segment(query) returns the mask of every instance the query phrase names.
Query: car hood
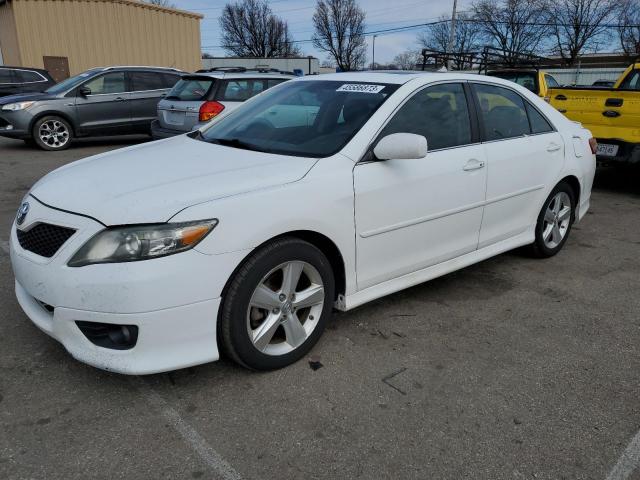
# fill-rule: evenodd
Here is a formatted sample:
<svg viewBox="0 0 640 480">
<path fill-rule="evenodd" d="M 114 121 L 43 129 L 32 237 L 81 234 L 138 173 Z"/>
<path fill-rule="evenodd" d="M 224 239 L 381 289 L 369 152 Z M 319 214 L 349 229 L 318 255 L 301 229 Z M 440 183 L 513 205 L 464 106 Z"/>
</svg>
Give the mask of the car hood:
<svg viewBox="0 0 640 480">
<path fill-rule="evenodd" d="M 166 222 L 180 210 L 199 203 L 297 181 L 305 175 L 318 159 L 277 155 L 234 148 L 199 141 L 183 135 L 169 139 L 121 149 L 74 162 L 51 172 L 34 185 L 30 192 L 39 201 L 52 207 L 92 217 L 107 225 Z"/>
<path fill-rule="evenodd" d="M 38 93 L 30 93 L 10 95 L 6 96 L 0 97 L 0 105 L 4 105 L 12 103 L 22 102 L 27 101 L 33 101 L 48 100 L 56 98 L 55 95 L 48 94 L 43 92 Z"/>
</svg>

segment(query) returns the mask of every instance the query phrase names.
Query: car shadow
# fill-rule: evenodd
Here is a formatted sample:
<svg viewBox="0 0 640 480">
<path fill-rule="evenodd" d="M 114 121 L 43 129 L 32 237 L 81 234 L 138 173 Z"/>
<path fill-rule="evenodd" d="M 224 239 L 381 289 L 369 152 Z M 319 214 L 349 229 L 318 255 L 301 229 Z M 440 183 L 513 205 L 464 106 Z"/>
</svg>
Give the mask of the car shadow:
<svg viewBox="0 0 640 480">
<path fill-rule="evenodd" d="M 640 165 L 614 165 L 612 166 L 600 166 L 597 168 L 593 186 L 594 190 L 605 191 L 615 193 L 630 194 L 636 196 L 640 196 Z"/>
</svg>

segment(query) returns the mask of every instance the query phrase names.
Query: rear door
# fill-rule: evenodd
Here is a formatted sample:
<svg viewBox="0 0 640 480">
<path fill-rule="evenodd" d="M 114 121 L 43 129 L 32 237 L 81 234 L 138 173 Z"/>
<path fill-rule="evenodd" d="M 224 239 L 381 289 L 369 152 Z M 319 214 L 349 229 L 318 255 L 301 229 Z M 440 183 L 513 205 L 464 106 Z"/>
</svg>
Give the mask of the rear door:
<svg viewBox="0 0 640 480">
<path fill-rule="evenodd" d="M 481 128 L 488 169 L 486 202 L 480 235 L 479 248 L 516 236 L 534 225 L 549 185 L 559 175 L 564 163 L 564 142 L 561 135 L 555 131 L 550 122 L 527 100 L 514 90 L 505 87 L 478 83 L 472 85 L 479 112 Z"/>
<path fill-rule="evenodd" d="M 131 111 L 129 101 L 130 95 L 127 88 L 126 75 L 124 71 L 114 71 L 101 74 L 92 78 L 80 86 L 76 91 L 76 127 L 82 134 L 93 135 L 106 135 L 117 134 L 130 131 L 131 123 Z M 88 88 L 90 93 L 83 95 L 79 92 L 84 88 Z"/>
<path fill-rule="evenodd" d="M 136 130 L 147 130 L 150 126 L 151 122 L 156 118 L 158 104 L 162 98 L 166 96 L 170 90 L 179 80 L 180 76 L 177 74 L 154 71 L 127 71 L 130 89 L 131 125 Z"/>
</svg>

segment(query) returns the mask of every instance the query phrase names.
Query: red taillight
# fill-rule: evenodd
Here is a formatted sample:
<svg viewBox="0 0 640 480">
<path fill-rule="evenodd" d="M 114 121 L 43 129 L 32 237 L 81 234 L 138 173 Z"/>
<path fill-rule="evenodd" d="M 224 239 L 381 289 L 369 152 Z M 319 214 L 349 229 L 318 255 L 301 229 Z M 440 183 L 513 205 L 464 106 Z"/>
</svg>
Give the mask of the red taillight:
<svg viewBox="0 0 640 480">
<path fill-rule="evenodd" d="M 199 110 L 199 121 L 202 122 L 208 121 L 215 117 L 223 111 L 225 107 L 221 104 L 215 101 L 205 101 L 201 106 Z"/>
<path fill-rule="evenodd" d="M 597 152 L 597 142 L 595 138 L 590 138 L 589 141 L 589 145 L 591 149 L 592 154 L 596 154 Z"/>
</svg>

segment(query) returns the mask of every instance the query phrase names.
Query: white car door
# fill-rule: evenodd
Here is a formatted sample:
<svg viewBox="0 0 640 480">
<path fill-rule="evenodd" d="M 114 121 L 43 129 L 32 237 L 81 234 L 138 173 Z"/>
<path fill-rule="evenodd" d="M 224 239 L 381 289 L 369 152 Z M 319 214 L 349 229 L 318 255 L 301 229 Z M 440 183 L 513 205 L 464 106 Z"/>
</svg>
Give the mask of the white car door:
<svg viewBox="0 0 640 480">
<path fill-rule="evenodd" d="M 479 242 L 480 248 L 520 234 L 534 225 L 550 184 L 557 177 L 563 166 L 564 158 L 564 142 L 561 136 L 535 107 L 514 90 L 498 86 L 478 83 L 472 85 L 477 102 L 484 139 L 488 170 L 486 202 Z"/>
<path fill-rule="evenodd" d="M 378 136 L 377 141 L 388 134 L 404 132 L 423 135 L 427 138 L 429 151 L 425 158 L 361 162 L 354 167 L 355 211 L 358 289 L 361 289 L 447 260 L 474 251 L 477 247 L 485 197 L 486 175 L 484 148 L 478 141 L 476 123 L 471 120 L 470 107 L 467 100 L 471 93 L 465 91 L 464 83 L 455 82 L 428 86 L 413 95 L 400 107 Z"/>
</svg>

